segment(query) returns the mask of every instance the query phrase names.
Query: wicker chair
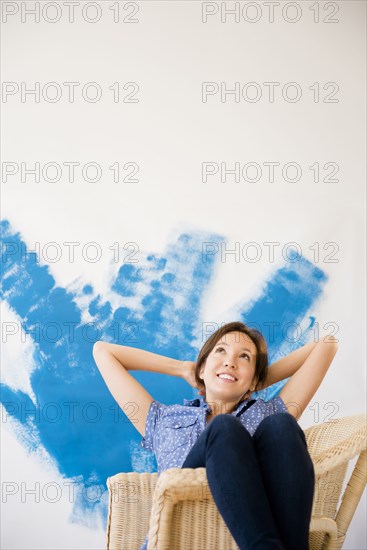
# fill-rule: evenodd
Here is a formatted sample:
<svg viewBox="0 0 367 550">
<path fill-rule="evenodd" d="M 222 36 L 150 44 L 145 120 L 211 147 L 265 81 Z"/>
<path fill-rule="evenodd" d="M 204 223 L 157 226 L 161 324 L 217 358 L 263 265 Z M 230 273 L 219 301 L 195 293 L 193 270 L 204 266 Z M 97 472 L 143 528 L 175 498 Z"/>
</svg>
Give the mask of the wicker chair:
<svg viewBox="0 0 367 550">
<path fill-rule="evenodd" d="M 215 504 L 207 481 L 205 468 L 172 468 L 165 471 L 158 477 L 158 473 L 120 473 L 106 479 L 109 492 L 109 510 L 107 526 L 107 550 L 139 550 L 149 530 L 148 550 L 239 550 Z M 309 451 L 313 461 L 316 475 L 315 492 L 309 538 L 310 550 L 341 550 L 349 526 L 366 484 L 366 414 L 359 414 L 320 424 L 304 430 Z M 348 465 L 353 457 L 357 458 L 348 483 L 342 491 Z"/>
</svg>

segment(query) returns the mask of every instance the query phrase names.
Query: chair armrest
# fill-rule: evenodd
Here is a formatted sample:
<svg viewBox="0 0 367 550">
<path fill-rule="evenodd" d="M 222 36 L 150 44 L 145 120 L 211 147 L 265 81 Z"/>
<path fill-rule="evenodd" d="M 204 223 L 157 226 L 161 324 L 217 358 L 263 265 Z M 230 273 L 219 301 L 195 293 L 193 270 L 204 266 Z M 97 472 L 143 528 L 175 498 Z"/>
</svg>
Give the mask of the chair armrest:
<svg viewBox="0 0 367 550">
<path fill-rule="evenodd" d="M 154 550 L 158 548 L 161 550 L 170 550 L 170 532 L 173 510 L 176 503 L 187 500 L 195 501 L 212 500 L 212 496 L 209 487 L 206 474 L 206 468 L 171 468 L 162 472 L 157 481 L 153 499 L 153 503 L 150 520 L 148 543 L 148 550 Z"/>
<path fill-rule="evenodd" d="M 367 417 L 364 413 L 353 417 L 348 417 L 327 423 L 305 429 L 304 431 L 314 467 L 316 477 L 320 477 L 324 475 L 329 471 L 347 462 L 367 448 L 366 440 L 367 424 Z M 317 454 L 317 450 L 320 441 L 324 438 L 328 440 L 333 439 L 331 429 L 335 429 L 334 444 L 329 446 L 321 452 Z M 322 449 L 325 445 L 320 445 Z"/>
<path fill-rule="evenodd" d="M 328 534 L 330 538 L 330 543 L 337 539 L 338 531 L 336 522 L 332 519 L 328 517 L 324 516 L 312 516 L 311 518 L 309 532 L 324 532 Z"/>
<path fill-rule="evenodd" d="M 158 495 L 163 495 L 175 502 L 183 500 L 205 500 L 212 496 L 209 489 L 205 467 L 199 468 L 171 468 L 162 472 L 157 481 L 154 497 L 154 500 L 157 500 Z"/>
</svg>

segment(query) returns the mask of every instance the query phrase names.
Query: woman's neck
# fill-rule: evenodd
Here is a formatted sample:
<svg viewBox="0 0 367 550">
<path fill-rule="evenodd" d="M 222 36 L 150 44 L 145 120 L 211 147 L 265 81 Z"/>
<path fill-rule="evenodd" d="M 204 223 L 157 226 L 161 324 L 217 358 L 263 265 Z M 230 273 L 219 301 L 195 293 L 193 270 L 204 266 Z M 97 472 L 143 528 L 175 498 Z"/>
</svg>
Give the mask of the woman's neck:
<svg viewBox="0 0 367 550">
<path fill-rule="evenodd" d="M 204 398 L 209 407 L 208 414 L 211 418 L 220 414 L 230 414 L 237 409 L 240 403 L 245 401 L 248 399 L 240 399 L 239 401 L 227 402 L 222 401 L 213 399 L 213 400 L 208 399 Z"/>
</svg>

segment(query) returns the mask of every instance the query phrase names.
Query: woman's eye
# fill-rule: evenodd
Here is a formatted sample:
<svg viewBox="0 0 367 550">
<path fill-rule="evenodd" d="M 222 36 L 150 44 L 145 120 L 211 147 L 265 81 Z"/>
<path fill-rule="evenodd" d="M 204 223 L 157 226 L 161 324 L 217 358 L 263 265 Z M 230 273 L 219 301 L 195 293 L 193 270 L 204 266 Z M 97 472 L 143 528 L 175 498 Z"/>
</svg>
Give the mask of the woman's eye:
<svg viewBox="0 0 367 550">
<path fill-rule="evenodd" d="M 250 361 L 250 358 L 248 354 L 245 353 L 240 356 L 242 357 L 247 357 Z M 216 349 L 216 353 L 218 351 L 224 351 L 224 348 L 220 347 Z"/>
</svg>

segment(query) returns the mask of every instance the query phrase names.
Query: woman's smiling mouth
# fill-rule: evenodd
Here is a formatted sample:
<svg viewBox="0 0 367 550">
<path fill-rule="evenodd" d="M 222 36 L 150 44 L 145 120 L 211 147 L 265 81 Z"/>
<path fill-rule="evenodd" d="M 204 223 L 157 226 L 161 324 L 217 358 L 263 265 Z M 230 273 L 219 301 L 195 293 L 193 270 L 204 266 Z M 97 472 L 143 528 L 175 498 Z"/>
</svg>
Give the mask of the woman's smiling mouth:
<svg viewBox="0 0 367 550">
<path fill-rule="evenodd" d="M 217 375 L 217 376 L 220 380 L 225 382 L 234 383 L 237 379 L 231 375 L 230 375 L 226 373 L 221 373 Z"/>
</svg>

